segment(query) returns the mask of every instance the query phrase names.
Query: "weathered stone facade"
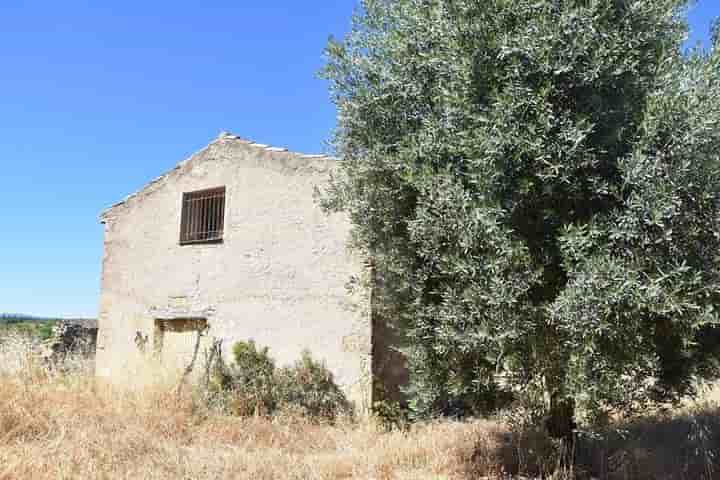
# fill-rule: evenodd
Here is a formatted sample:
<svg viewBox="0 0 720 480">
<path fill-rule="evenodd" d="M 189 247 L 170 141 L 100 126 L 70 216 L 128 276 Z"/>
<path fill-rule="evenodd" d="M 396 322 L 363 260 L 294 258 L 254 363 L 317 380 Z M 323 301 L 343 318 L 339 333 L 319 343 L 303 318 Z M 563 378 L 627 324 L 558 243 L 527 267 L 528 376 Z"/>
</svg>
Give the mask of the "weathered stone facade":
<svg viewBox="0 0 720 480">
<path fill-rule="evenodd" d="M 227 353 L 235 341 L 252 339 L 268 348 L 280 365 L 298 360 L 303 349 L 308 349 L 316 358 L 324 360 L 348 395 L 362 409 L 372 401 L 372 324 L 367 293 L 349 288 L 368 274 L 363 261 L 346 250 L 350 225 L 344 215 L 323 213 L 314 198 L 314 189 L 325 182 L 336 161 L 328 157 L 304 155 L 251 142 L 224 133 L 211 144 L 141 190 L 102 214 L 105 235 L 96 373 L 114 381 L 137 381 L 137 370 L 152 358 L 183 369 L 188 362 L 197 329 L 204 330 L 203 347 L 213 339 L 222 339 Z M 226 187 L 223 237 L 221 242 L 179 245 L 183 193 L 217 187 Z"/>
</svg>

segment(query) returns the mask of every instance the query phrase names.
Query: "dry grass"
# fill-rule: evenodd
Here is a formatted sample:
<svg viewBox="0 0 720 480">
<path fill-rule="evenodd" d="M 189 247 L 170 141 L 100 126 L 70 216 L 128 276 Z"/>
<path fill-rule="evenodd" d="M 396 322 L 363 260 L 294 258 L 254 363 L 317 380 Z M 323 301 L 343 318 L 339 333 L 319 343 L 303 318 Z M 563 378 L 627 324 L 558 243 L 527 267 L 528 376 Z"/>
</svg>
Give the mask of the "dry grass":
<svg viewBox="0 0 720 480">
<path fill-rule="evenodd" d="M 539 465 L 553 465 L 553 458 L 537 458 L 539 452 L 549 452 L 547 438 L 524 435 L 521 440 L 495 421 L 458 422 L 440 421 L 417 425 L 404 432 L 385 432 L 371 421 L 321 426 L 292 415 L 272 419 L 227 417 L 204 410 L 189 396 L 178 398 L 169 384 L 159 384 L 136 391 L 115 389 L 97 382 L 80 362 L 60 373 L 38 366 L 33 346 L 16 339 L 11 349 L 7 341 L 0 345 L 0 480 L 21 479 L 121 478 L 144 479 L 379 479 L 453 479 L 500 478 L 503 472 L 539 474 Z M 625 479 L 686 479 L 719 478 L 715 453 L 720 447 L 720 425 L 715 404 L 702 404 L 665 416 L 653 416 L 623 426 L 625 434 L 611 433 L 598 440 L 582 440 L 579 444 L 575 469 L 578 478 Z"/>
<path fill-rule="evenodd" d="M 136 393 L 121 393 L 97 385 L 90 379 L 35 381 L 32 385 L 5 376 L 0 381 L 0 479 L 117 478 L 236 478 L 240 479 L 443 478 L 469 478 L 475 447 L 490 438 L 493 425 L 484 423 L 435 423 L 421 426 L 410 432 L 385 434 L 371 424 L 314 425 L 299 418 L 278 418 L 273 421 L 260 418 L 243 419 L 206 415 L 194 408 L 190 399 L 178 399 L 166 389 Z"/>
<path fill-rule="evenodd" d="M 497 465 L 496 458 L 483 459 L 475 454 L 477 446 L 488 445 L 483 451 L 496 452 L 499 427 L 491 422 L 437 422 L 418 426 L 407 432 L 385 433 L 372 422 L 318 425 L 294 416 L 281 416 L 272 420 L 261 418 L 244 419 L 211 414 L 197 405 L 189 395 L 178 399 L 171 385 L 160 384 L 137 391 L 116 389 L 99 383 L 82 369 L 55 373 L 38 366 L 28 345 L 15 341 L 16 355 L 10 369 L 0 367 L 0 480 L 23 479 L 104 478 L 161 479 L 173 478 L 204 479 L 232 478 L 237 479 L 441 479 L 476 478 L 483 461 L 489 465 Z M 11 359 L 6 348 L 0 359 Z"/>
</svg>

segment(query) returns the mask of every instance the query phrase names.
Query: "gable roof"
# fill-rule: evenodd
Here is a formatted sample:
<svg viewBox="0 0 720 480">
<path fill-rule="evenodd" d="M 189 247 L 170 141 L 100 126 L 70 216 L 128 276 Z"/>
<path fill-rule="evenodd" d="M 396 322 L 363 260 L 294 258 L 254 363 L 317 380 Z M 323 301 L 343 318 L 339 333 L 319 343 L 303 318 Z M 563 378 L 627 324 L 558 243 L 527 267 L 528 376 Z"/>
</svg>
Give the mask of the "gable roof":
<svg viewBox="0 0 720 480">
<path fill-rule="evenodd" d="M 99 217 L 100 223 L 105 223 L 112 212 L 119 207 L 123 206 L 129 201 L 145 193 L 155 185 L 163 181 L 173 173 L 179 170 L 188 163 L 197 158 L 203 153 L 215 145 L 221 143 L 231 141 L 238 142 L 249 147 L 260 149 L 267 152 L 280 153 L 293 156 L 300 160 L 313 161 L 335 162 L 336 158 L 322 154 L 307 154 L 289 151 L 287 148 L 268 145 L 241 138 L 241 137 L 225 131 L 222 131 L 219 136 L 202 149 L 179 163 L 173 168 L 162 175 L 152 180 L 140 189 L 102 211 Z"/>
</svg>

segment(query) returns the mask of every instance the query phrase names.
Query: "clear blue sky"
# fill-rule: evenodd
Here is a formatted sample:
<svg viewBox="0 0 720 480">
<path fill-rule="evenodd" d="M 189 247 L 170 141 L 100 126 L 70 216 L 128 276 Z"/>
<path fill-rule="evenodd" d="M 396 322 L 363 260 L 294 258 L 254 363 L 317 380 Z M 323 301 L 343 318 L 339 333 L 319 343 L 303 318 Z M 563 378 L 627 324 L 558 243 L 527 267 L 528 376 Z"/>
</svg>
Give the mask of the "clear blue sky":
<svg viewBox="0 0 720 480">
<path fill-rule="evenodd" d="M 102 250 L 102 229 L 97 220 L 100 211 L 132 192 L 205 145 L 223 129 L 251 139 L 310 153 L 320 152 L 336 121 L 324 81 L 316 79 L 328 35 L 341 36 L 348 28 L 356 0 L 174 1 L 17 0 L 0 2 L 0 311 L 22 312 L 40 315 L 89 316 L 96 315 Z M 690 42 L 707 44 L 710 20 L 720 15 L 719 0 L 700 0 L 690 13 L 692 32 Z"/>
</svg>

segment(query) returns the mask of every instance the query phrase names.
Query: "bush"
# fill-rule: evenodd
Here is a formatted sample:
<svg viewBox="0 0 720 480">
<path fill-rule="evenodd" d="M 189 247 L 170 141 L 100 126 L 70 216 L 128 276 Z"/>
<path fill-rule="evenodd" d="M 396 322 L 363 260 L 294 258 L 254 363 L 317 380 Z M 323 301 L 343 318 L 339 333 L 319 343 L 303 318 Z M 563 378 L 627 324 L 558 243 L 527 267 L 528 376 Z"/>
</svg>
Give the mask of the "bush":
<svg viewBox="0 0 720 480">
<path fill-rule="evenodd" d="M 409 415 L 408 409 L 402 406 L 400 402 L 387 400 L 386 399 L 373 402 L 373 414 L 378 423 L 387 431 L 402 430 L 406 430 L 410 425 Z"/>
<path fill-rule="evenodd" d="M 302 352 L 301 359 L 292 366 L 281 369 L 276 376 L 278 391 L 278 399 L 279 407 L 284 408 L 297 409 L 305 416 L 316 419 L 334 420 L 338 414 L 350 413 L 350 407 L 343 393 L 335 383 L 332 374 L 323 363 L 313 359 L 311 353 L 307 350 Z"/>
<path fill-rule="evenodd" d="M 377 423 L 387 431 L 400 430 L 406 430 L 410 425 L 409 411 L 408 407 L 400 402 L 389 397 L 388 392 L 384 383 L 379 378 L 375 378 L 373 382 L 373 396 L 374 400 L 372 406 L 373 414 Z"/>
<path fill-rule="evenodd" d="M 241 341 L 236 343 L 233 347 L 234 366 L 239 369 L 246 372 L 268 377 L 272 375 L 275 369 L 274 361 L 270 358 L 268 347 L 258 348 L 253 340 L 245 342 Z"/>
<path fill-rule="evenodd" d="M 234 361 L 228 372 L 230 386 L 234 394 L 231 399 L 229 407 L 233 413 L 243 416 L 258 414 L 269 414 L 276 408 L 275 393 L 275 363 L 270 357 L 268 347 L 258 348 L 253 340 L 237 342 L 233 347 L 233 355 Z M 228 385 L 228 378 L 222 383 Z"/>
<path fill-rule="evenodd" d="M 335 383 L 332 374 L 323 363 L 314 360 L 308 351 L 303 352 L 300 360 L 291 366 L 277 369 L 267 347 L 258 347 L 253 340 L 245 342 L 238 342 L 233 347 L 233 364 L 228 367 L 217 365 L 210 368 L 212 372 L 212 380 L 209 385 L 213 391 L 207 398 L 230 413 L 241 416 L 265 415 L 273 415 L 281 411 L 297 412 L 313 420 L 333 421 L 341 414 L 350 414 L 351 408 L 340 388 Z"/>
</svg>

